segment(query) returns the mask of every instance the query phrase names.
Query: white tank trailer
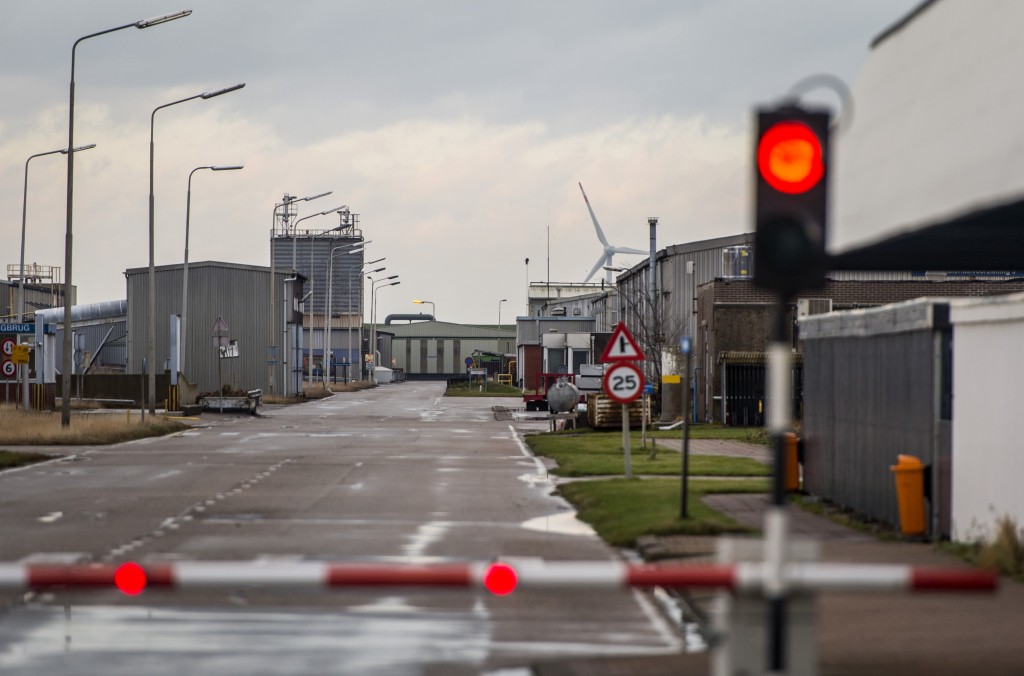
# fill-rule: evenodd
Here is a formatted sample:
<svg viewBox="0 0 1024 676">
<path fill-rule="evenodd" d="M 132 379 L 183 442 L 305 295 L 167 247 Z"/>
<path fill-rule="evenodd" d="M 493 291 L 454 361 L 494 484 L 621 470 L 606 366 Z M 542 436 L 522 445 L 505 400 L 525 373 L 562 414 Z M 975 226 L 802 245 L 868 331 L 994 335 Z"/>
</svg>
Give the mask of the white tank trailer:
<svg viewBox="0 0 1024 676">
<path fill-rule="evenodd" d="M 549 411 L 555 413 L 562 413 L 571 412 L 575 410 L 580 398 L 580 391 L 576 386 L 565 378 L 559 378 L 556 383 L 549 388 L 547 392 L 547 401 Z"/>
</svg>

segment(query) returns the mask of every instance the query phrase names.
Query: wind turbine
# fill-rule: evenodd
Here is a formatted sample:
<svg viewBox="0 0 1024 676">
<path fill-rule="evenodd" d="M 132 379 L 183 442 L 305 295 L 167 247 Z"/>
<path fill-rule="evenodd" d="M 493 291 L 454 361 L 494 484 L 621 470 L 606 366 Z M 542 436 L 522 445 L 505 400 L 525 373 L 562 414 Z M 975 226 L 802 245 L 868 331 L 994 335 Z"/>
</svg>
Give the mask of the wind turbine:
<svg viewBox="0 0 1024 676">
<path fill-rule="evenodd" d="M 591 270 L 583 282 L 587 283 L 600 268 L 612 266 L 613 257 L 615 253 L 629 254 L 648 255 L 647 251 L 625 247 L 617 247 L 610 244 L 604 234 L 599 224 L 581 183 L 579 185 L 595 228 L 597 236 L 603 246 L 603 253 Z M 611 270 L 606 270 L 606 281 L 610 286 L 613 281 L 613 274 Z"/>
</svg>

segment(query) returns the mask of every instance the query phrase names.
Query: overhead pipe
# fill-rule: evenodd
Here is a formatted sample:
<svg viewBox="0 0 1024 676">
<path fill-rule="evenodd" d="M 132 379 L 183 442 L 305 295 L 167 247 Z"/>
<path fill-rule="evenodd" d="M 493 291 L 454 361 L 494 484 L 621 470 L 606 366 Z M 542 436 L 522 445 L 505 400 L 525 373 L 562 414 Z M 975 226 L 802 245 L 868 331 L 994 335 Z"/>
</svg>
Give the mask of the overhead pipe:
<svg viewBox="0 0 1024 676">
<path fill-rule="evenodd" d="M 421 313 L 417 314 L 394 314 L 388 315 L 385 319 L 385 325 L 389 325 L 394 320 L 410 321 L 419 320 L 424 320 L 431 321 L 435 319 L 434 315 L 430 314 Z"/>
</svg>

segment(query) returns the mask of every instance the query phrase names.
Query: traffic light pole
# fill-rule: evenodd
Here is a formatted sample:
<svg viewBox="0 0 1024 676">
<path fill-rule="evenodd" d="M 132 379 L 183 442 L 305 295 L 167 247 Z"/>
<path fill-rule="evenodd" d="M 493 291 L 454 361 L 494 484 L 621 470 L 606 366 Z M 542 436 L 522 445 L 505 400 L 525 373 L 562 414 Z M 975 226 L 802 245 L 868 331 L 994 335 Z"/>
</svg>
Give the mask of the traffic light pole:
<svg viewBox="0 0 1024 676">
<path fill-rule="evenodd" d="M 774 469 L 772 499 L 765 521 L 764 559 L 766 566 L 765 588 L 768 593 L 769 609 L 769 668 L 771 673 L 783 673 L 786 661 L 786 587 L 784 573 L 788 519 L 786 512 L 785 465 L 786 460 L 785 435 L 792 426 L 790 401 L 792 392 L 791 365 L 792 356 L 789 341 L 788 299 L 786 293 L 778 293 L 772 340 L 769 346 L 768 395 L 768 421 L 774 449 Z"/>
</svg>

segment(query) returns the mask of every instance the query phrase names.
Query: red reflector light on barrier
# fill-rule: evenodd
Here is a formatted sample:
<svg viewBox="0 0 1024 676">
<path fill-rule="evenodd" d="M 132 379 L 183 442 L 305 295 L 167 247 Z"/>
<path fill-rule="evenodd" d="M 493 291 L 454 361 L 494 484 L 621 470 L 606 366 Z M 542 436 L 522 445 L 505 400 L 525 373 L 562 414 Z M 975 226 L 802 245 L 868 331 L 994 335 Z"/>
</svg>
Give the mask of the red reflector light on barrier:
<svg viewBox="0 0 1024 676">
<path fill-rule="evenodd" d="M 498 596 L 502 596 L 510 594 L 514 591 L 517 585 L 518 579 L 516 572 L 510 565 L 503 563 L 497 562 L 490 565 L 484 574 L 483 581 L 485 588 L 493 594 Z"/>
<path fill-rule="evenodd" d="M 118 567 L 114 576 L 114 582 L 117 588 L 123 593 L 127 595 L 140 595 L 145 588 L 147 583 L 147 577 L 145 571 L 139 564 L 132 562 L 127 562 Z"/>
</svg>

